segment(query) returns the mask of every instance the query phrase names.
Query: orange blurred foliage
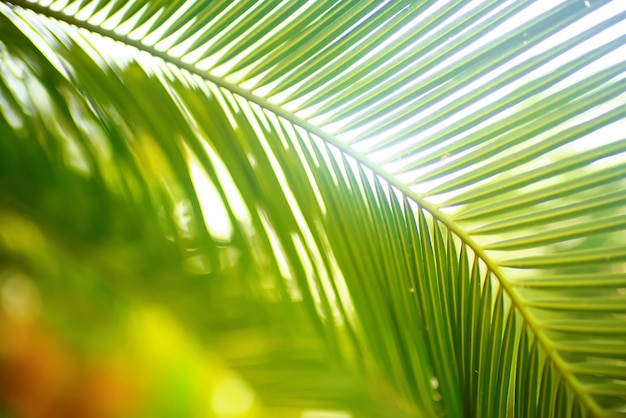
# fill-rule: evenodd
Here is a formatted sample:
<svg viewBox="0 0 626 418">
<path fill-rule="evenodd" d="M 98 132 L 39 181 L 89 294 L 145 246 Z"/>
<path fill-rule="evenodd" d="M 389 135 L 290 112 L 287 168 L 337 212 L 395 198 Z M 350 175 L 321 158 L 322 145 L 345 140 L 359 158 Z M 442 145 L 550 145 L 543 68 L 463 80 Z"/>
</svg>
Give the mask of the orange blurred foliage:
<svg viewBox="0 0 626 418">
<path fill-rule="evenodd" d="M 4 410 L 16 418 L 125 418 L 136 415 L 140 408 L 144 390 L 139 377 L 133 372 L 128 360 L 124 361 L 104 355 L 96 359 L 87 356 L 65 343 L 49 329 L 45 328 L 41 323 L 24 323 L 0 314 L 0 404 Z"/>
</svg>

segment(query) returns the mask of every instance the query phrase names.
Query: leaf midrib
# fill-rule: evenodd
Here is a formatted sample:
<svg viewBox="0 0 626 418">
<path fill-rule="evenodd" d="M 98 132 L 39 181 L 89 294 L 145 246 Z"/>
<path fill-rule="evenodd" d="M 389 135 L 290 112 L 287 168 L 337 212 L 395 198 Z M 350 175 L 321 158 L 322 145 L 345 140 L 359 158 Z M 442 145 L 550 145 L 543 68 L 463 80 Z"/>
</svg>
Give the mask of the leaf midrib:
<svg viewBox="0 0 626 418">
<path fill-rule="evenodd" d="M 569 371 L 567 366 L 555 349 L 555 345 L 548 339 L 521 299 L 514 291 L 514 287 L 506 278 L 501 268 L 472 237 L 437 206 L 430 202 L 369 159 L 366 155 L 352 148 L 324 130 L 291 112 L 244 88 L 223 78 L 212 74 L 167 53 L 126 36 L 65 14 L 26 0 L 1 0 L 5 3 L 11 4 L 89 31 L 132 47 L 161 59 L 166 63 L 185 70 L 260 106 L 302 128 L 354 159 L 403 193 L 407 197 L 423 208 L 452 232 L 479 257 L 496 277 L 506 293 L 510 297 L 512 304 L 520 313 L 524 321 L 538 340 L 548 358 L 553 361 L 557 369 L 575 394 L 589 410 L 596 414 L 603 412 L 584 392 L 582 387 Z"/>
</svg>

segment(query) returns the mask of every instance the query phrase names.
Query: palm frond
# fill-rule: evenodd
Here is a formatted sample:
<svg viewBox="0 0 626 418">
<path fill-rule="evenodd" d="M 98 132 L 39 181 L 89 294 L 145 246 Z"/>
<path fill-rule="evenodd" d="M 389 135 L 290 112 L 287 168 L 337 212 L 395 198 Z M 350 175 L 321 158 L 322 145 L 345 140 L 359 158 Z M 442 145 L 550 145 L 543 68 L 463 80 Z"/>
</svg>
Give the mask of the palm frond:
<svg viewBox="0 0 626 418">
<path fill-rule="evenodd" d="M 47 236 L 64 236 L 60 246 L 78 257 L 77 243 L 93 242 L 89 261 L 96 271 L 114 271 L 119 279 L 107 283 L 120 294 L 143 294 L 142 279 L 156 277 L 150 297 L 163 301 L 198 329 L 225 336 L 249 323 L 268 331 L 275 354 L 234 364 L 271 406 L 291 403 L 287 381 L 277 390 L 272 378 L 249 363 L 287 364 L 301 373 L 295 393 L 315 393 L 334 407 L 372 409 L 373 404 L 397 407 L 397 415 L 450 416 L 607 416 L 626 412 L 624 286 L 625 137 L 624 52 L 626 9 L 616 1 L 430 3 L 400 2 L 280 2 L 60 1 L 52 4 L 10 0 L 1 4 L 3 46 L 0 177 L 5 198 L 0 207 L 12 220 L 19 211 Z M 208 299 L 220 307 L 235 297 L 239 308 L 230 307 L 232 325 L 198 316 Z M 152 241 L 151 249 L 130 262 L 111 246 Z M 214 205 L 224 214 L 220 230 L 199 189 L 200 178 L 214 188 Z M 25 261 L 5 235 L 1 258 L 31 270 L 37 260 Z M 168 301 L 167 292 L 189 293 L 190 287 L 198 291 L 177 306 Z M 61 195 L 76 198 L 70 213 Z M 292 346 L 302 349 L 302 357 L 288 350 Z"/>
</svg>

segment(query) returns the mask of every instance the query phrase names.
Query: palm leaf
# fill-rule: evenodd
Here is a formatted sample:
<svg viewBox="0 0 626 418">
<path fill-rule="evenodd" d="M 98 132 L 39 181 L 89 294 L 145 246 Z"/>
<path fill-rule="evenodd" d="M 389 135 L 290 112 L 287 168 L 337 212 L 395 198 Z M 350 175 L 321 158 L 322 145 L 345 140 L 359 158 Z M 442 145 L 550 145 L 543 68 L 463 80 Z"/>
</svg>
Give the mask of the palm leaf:
<svg viewBox="0 0 626 418">
<path fill-rule="evenodd" d="M 404 2 L 282 2 L 60 1 L 53 3 L 10 0 L 0 4 L 2 38 L 0 176 L 3 195 L 0 223 L 5 226 L 0 255 L 11 268 L 27 272 L 54 295 L 64 268 L 49 255 L 71 260 L 116 298 L 150 298 L 165 304 L 208 341 L 251 383 L 270 412 L 283 413 L 286 408 L 338 408 L 369 416 L 611 416 L 626 413 L 626 361 L 624 201 L 624 23 L 626 11 L 620 2 L 596 1 L 551 3 L 509 2 L 434 3 Z M 258 355 L 237 347 L 232 338 L 244 330 L 269 347 Z M 42 239 L 12 239 L 27 230 L 38 231 Z"/>
</svg>

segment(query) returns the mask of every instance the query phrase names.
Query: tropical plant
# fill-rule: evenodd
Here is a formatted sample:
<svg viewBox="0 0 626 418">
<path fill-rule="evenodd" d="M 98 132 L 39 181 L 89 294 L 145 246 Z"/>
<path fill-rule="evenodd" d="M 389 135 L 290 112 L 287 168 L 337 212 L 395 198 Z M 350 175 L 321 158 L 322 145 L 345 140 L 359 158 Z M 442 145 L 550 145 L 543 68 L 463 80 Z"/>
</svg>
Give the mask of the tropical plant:
<svg viewBox="0 0 626 418">
<path fill-rule="evenodd" d="M 183 406 L 197 388 L 170 370 L 150 379 L 164 381 L 147 416 L 448 417 L 557 417 L 618 416 L 626 414 L 626 103 L 626 6 L 621 1 L 361 1 L 3 0 L 0 6 L 0 274 L 4 317 L 23 319 L 34 315 L 71 345 L 90 353 L 111 350 L 117 345 L 136 351 L 135 360 L 160 351 L 181 332 L 196 339 L 163 358 L 192 377 L 200 366 L 238 379 L 212 381 L 212 404 L 201 413 Z M 19 415 L 19 396 L 3 385 L 3 408 Z M 130 338 L 118 330 L 141 317 Z M 3 347 L 15 336 L 3 319 Z M 179 325 L 169 326 L 160 318 L 170 312 Z"/>
</svg>

